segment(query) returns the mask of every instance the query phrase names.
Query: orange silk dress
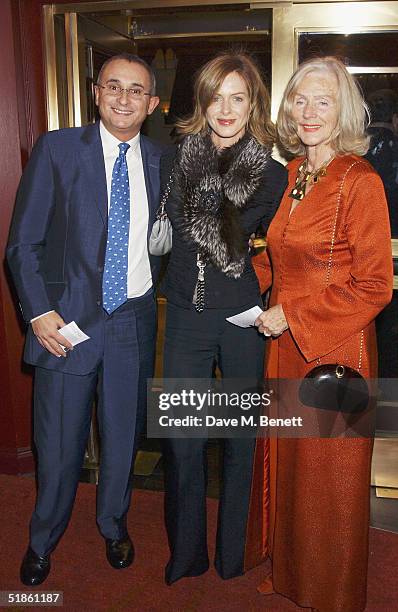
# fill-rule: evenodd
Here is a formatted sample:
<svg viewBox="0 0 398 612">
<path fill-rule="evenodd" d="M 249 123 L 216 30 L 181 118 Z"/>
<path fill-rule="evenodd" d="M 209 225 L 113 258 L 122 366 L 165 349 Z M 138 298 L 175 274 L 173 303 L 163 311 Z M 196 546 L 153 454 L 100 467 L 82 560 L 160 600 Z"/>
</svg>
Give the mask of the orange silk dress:
<svg viewBox="0 0 398 612">
<path fill-rule="evenodd" d="M 272 284 L 270 306 L 282 303 L 289 329 L 279 337 L 270 341 L 265 374 L 271 378 L 301 378 L 316 365 L 319 357 L 323 363 L 342 363 L 358 369 L 360 340 L 363 329 L 362 376 L 377 377 L 377 351 L 374 318 L 392 298 L 392 264 L 389 220 L 383 186 L 379 177 L 366 161 L 354 155 L 335 157 L 329 165 L 326 176 L 319 181 L 289 216 L 292 200 L 288 195 L 293 187 L 301 158 L 288 163 L 289 185 L 267 234 L 269 259 L 265 253 L 255 258 L 255 267 L 263 290 Z M 372 440 L 363 438 L 341 438 L 258 439 L 257 443 L 247 537 L 245 568 L 249 569 L 269 556 L 272 561 L 272 575 L 269 579 L 269 588 L 293 600 L 296 604 L 326 612 L 359 612 L 366 606 L 370 480 Z M 341 195 L 329 283 L 326 288 L 327 272 L 333 224 L 340 190 Z"/>
</svg>

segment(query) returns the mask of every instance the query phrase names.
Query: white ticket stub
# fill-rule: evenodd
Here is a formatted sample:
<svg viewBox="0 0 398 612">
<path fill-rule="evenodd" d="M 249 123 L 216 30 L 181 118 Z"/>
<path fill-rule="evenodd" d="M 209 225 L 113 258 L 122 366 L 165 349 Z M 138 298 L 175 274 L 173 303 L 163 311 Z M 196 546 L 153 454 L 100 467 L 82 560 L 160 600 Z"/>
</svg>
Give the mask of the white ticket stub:
<svg viewBox="0 0 398 612">
<path fill-rule="evenodd" d="M 74 321 L 73 321 L 58 330 L 73 346 L 75 346 L 80 343 L 90 339 L 90 337 L 83 332 Z"/>
<path fill-rule="evenodd" d="M 247 328 L 253 326 L 256 319 L 263 311 L 258 305 L 240 313 L 227 318 L 225 319 L 229 322 L 233 324 L 243 328 Z"/>
</svg>

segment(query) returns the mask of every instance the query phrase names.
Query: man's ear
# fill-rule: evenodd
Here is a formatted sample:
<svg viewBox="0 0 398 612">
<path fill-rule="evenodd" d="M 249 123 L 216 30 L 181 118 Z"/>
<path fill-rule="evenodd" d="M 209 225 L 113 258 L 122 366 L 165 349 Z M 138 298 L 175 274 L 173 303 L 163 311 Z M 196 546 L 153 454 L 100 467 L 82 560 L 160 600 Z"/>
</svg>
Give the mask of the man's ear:
<svg viewBox="0 0 398 612">
<path fill-rule="evenodd" d="M 100 88 L 95 84 L 94 84 L 95 102 L 95 103 L 98 107 L 99 103 L 99 96 Z"/>
<path fill-rule="evenodd" d="M 147 113 L 149 115 L 153 113 L 153 112 L 159 104 L 160 102 L 160 100 L 158 96 L 151 96 L 149 100 L 149 103 Z"/>
</svg>

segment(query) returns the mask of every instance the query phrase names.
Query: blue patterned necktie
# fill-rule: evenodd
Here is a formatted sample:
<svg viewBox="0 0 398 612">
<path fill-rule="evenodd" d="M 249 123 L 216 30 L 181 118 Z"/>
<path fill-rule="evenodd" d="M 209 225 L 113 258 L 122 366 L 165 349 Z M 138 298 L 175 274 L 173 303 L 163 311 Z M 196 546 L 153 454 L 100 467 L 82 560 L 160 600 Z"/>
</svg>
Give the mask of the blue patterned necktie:
<svg viewBox="0 0 398 612">
<path fill-rule="evenodd" d="M 128 241 L 129 237 L 130 207 L 130 191 L 126 153 L 130 146 L 128 143 L 119 143 L 119 149 L 120 153 L 113 167 L 109 213 L 108 218 L 108 230 L 102 288 L 103 292 L 103 307 L 109 315 L 127 300 Z"/>
</svg>

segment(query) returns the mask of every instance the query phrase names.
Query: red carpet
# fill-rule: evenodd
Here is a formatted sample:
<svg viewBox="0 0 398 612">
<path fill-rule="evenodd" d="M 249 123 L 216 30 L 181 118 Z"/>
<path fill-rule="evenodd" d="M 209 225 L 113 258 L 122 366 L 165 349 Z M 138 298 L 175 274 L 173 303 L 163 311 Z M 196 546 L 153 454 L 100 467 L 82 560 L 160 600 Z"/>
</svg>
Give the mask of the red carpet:
<svg viewBox="0 0 398 612">
<path fill-rule="evenodd" d="M 255 591 L 264 576 L 264 567 L 257 568 L 244 576 L 228 581 L 221 581 L 213 568 L 200 577 L 181 580 L 170 588 L 163 583 L 163 569 L 169 555 L 163 523 L 163 494 L 155 492 L 135 491 L 129 518 L 129 530 L 136 547 L 136 561 L 129 569 L 119 571 L 111 569 L 105 558 L 103 541 L 95 525 L 95 485 L 80 484 L 72 521 L 52 557 L 52 571 L 46 582 L 39 589 L 48 591 L 59 590 L 64 592 L 64 610 L 76 612 L 92 612 L 101 611 L 116 612 L 124 610 L 144 612 L 182 612 L 286 610 L 302 610 L 281 596 L 263 596 Z M 25 551 L 28 538 L 28 523 L 34 502 L 35 490 L 33 479 L 0 475 L 1 518 L 0 523 L 1 558 L 0 565 L 0 590 L 23 590 L 18 578 L 20 561 Z M 391 612 L 398 609 L 398 535 L 372 529 L 367 612 Z M 217 503 L 213 500 L 208 500 L 210 553 L 213 554 Z"/>
</svg>

